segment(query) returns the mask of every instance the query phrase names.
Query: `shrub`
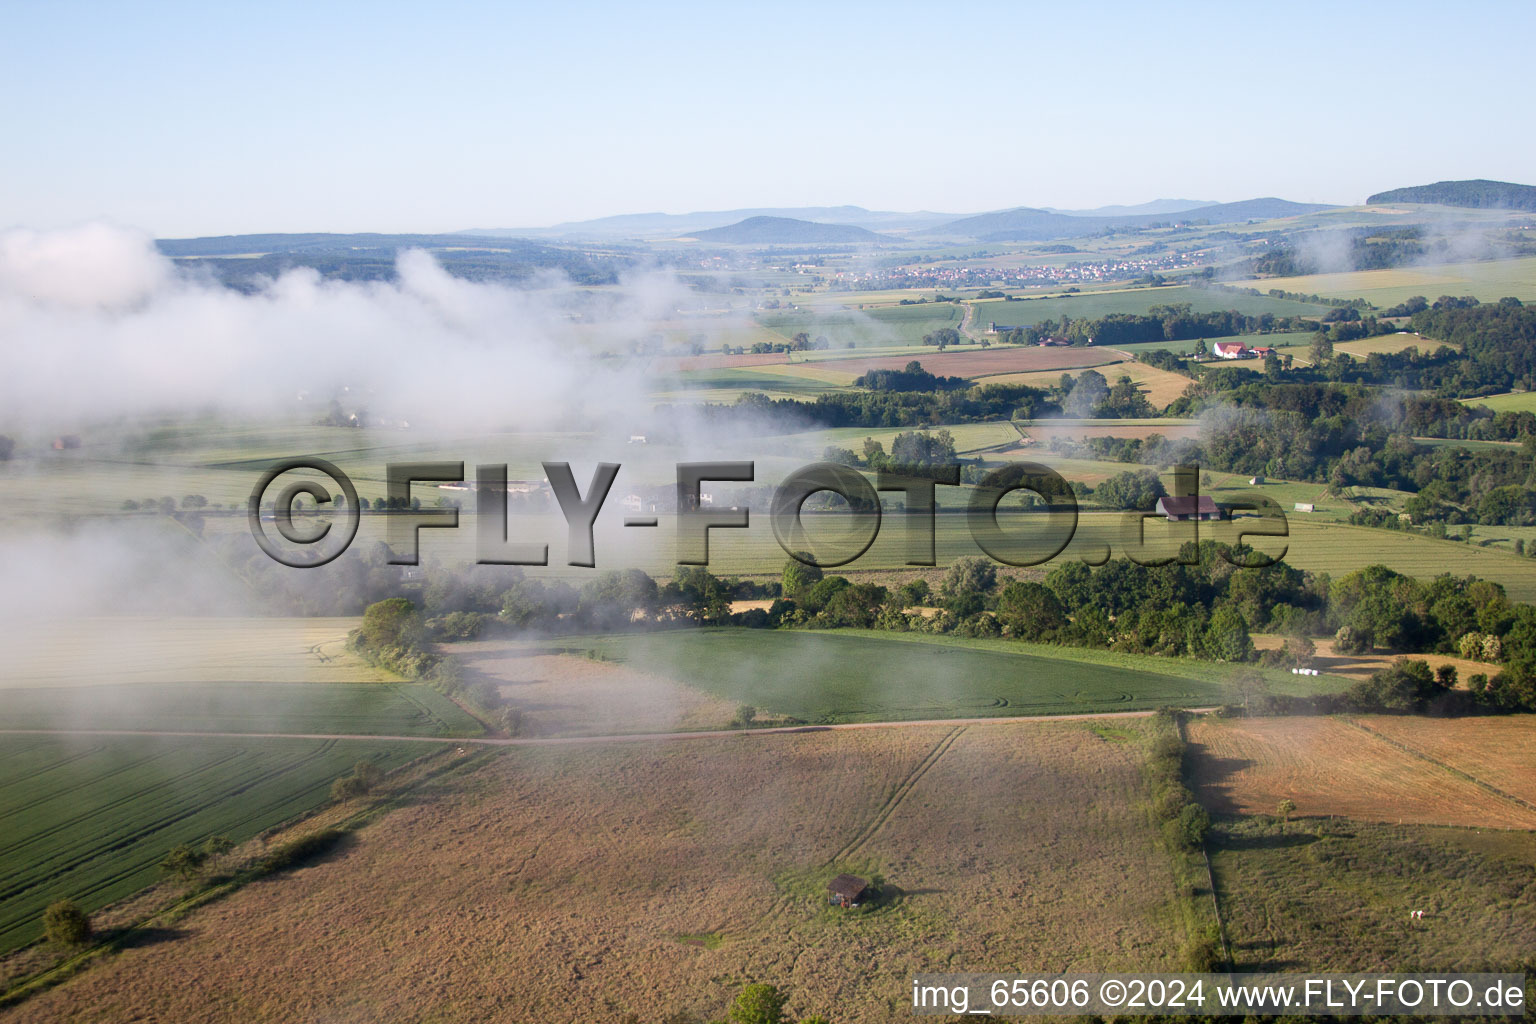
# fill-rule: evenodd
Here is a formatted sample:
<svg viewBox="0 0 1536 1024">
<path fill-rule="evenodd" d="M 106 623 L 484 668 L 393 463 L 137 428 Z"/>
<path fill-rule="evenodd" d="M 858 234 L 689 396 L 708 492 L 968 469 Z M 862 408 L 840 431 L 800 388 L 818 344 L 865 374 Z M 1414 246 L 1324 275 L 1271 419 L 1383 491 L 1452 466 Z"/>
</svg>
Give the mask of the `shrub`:
<svg viewBox="0 0 1536 1024">
<path fill-rule="evenodd" d="M 88 941 L 92 933 L 92 926 L 89 918 L 72 900 L 65 899 L 49 904 L 43 916 L 44 935 L 47 941 L 59 946 L 70 947 L 81 945 Z"/>
</svg>

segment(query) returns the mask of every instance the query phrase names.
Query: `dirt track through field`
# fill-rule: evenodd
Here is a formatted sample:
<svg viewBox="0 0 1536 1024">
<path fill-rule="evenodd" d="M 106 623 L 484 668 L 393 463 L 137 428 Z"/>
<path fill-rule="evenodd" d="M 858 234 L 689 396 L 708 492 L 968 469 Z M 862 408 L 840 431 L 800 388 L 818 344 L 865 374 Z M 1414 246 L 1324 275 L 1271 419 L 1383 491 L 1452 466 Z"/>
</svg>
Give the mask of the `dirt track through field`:
<svg viewBox="0 0 1536 1024">
<path fill-rule="evenodd" d="M 926 773 L 938 762 L 965 730 L 963 725 L 952 730 L 941 738 L 934 747 L 894 789 L 890 798 L 879 808 L 869 821 L 853 838 L 849 843 L 835 853 L 826 863 L 831 866 L 852 856 L 878 833 L 881 828 Z"/>
<path fill-rule="evenodd" d="M 601 743 L 616 743 L 713 738 L 879 728 L 996 724 L 1149 717 L 1156 712 L 1148 710 L 1021 716 L 913 720 L 784 726 L 766 728 L 530 738 L 467 738 L 362 734 L 316 734 L 153 730 L 53 729 L 0 729 L 0 735 L 78 735 L 138 737 L 339 740 L 434 743 L 439 744 L 501 746 L 548 746 Z M 1188 709 L 1194 713 L 1210 713 L 1214 708 Z"/>
<path fill-rule="evenodd" d="M 1376 739 L 1395 747 L 1415 758 L 1426 762 L 1473 783 L 1482 789 L 1499 797 L 1536 812 L 1536 804 L 1508 792 L 1484 780 L 1434 757 L 1425 752 L 1389 736 L 1355 719 L 1344 718 L 1343 721 Z"/>
</svg>

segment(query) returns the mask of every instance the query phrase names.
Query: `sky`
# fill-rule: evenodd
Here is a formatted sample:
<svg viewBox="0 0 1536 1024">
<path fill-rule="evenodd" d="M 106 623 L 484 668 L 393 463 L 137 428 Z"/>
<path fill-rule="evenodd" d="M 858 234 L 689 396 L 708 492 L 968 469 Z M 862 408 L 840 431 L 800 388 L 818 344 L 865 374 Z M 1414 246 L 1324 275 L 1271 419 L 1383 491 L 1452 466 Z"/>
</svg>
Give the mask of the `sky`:
<svg viewBox="0 0 1536 1024">
<path fill-rule="evenodd" d="M 100 219 L 167 237 L 272 231 L 424 232 L 535 226 L 623 213 L 821 205 L 965 213 L 1018 206 L 1077 208 L 1169 198 L 1232 201 L 1259 196 L 1348 204 L 1389 188 L 1471 176 L 1536 183 L 1536 144 L 1528 104 L 1536 3 L 1338 4 L 952 4 L 266 3 L 125 4 L 0 0 L 0 227 L 56 228 Z"/>
</svg>

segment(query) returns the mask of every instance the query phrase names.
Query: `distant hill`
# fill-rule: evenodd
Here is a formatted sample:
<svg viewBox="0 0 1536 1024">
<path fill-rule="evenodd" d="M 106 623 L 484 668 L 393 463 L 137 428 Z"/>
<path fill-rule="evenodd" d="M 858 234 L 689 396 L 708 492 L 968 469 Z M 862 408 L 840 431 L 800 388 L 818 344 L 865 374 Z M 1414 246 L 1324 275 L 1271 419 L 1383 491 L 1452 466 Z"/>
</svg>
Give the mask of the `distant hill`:
<svg viewBox="0 0 1536 1024">
<path fill-rule="evenodd" d="M 1366 201 L 1368 205 L 1403 203 L 1432 204 L 1467 208 L 1536 211 L 1536 187 L 1525 185 L 1481 179 L 1440 182 L 1391 190 L 1370 196 Z"/>
<path fill-rule="evenodd" d="M 1198 208 L 1217 205 L 1208 200 L 1166 199 L 1160 199 L 1134 205 L 1110 205 L 1092 209 L 1063 209 L 1047 207 L 1040 208 L 1047 212 L 1063 214 L 1071 216 L 1118 216 L 1148 214 L 1167 214 L 1178 213 Z"/>
<path fill-rule="evenodd" d="M 259 234 L 156 240 L 162 254 L 184 265 L 209 273 L 228 286 L 249 290 L 261 287 L 264 280 L 301 266 L 314 269 L 326 278 L 344 280 L 393 280 L 396 274 L 396 258 L 402 249 L 425 249 L 452 275 L 474 280 L 523 280 L 540 270 L 559 269 L 583 285 L 616 282 L 616 273 L 634 262 L 625 254 L 589 254 L 576 247 L 566 247 L 513 238 L 467 239 L 464 235 L 307 233 L 303 234 Z"/>
<path fill-rule="evenodd" d="M 756 216 L 728 226 L 695 232 L 691 237 L 700 241 L 735 244 L 780 244 L 889 242 L 893 239 L 854 225 L 840 224 L 826 224 L 782 217 Z"/>
<path fill-rule="evenodd" d="M 968 217 L 928 230 L 925 234 L 974 238 L 984 241 L 1037 241 L 1084 236 L 1115 227 L 1142 227 L 1160 223 L 1196 223 L 1222 224 L 1296 216 L 1335 208 L 1324 204 L 1303 204 L 1270 197 L 1230 203 L 1207 205 L 1175 213 L 1151 213 L 1105 216 L 1071 215 L 1030 208 L 1020 208 Z"/>
<path fill-rule="evenodd" d="M 671 214 L 657 212 L 611 216 L 584 221 L 559 223 L 551 227 L 507 229 L 471 229 L 460 233 L 482 237 L 517 237 L 595 239 L 618 239 L 671 238 L 694 235 L 700 231 L 729 226 L 753 217 L 775 217 L 822 223 L 852 225 L 879 230 L 902 231 L 929 227 L 955 220 L 958 214 L 923 211 L 912 212 L 872 211 L 856 206 L 830 207 L 756 208 Z"/>
</svg>

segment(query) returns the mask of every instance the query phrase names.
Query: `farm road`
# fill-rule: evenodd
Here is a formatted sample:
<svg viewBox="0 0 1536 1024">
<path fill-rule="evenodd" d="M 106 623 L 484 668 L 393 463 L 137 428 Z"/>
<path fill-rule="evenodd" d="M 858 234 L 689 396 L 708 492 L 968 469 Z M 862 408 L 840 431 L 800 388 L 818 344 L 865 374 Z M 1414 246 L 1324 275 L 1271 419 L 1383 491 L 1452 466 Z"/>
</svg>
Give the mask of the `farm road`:
<svg viewBox="0 0 1536 1024">
<path fill-rule="evenodd" d="M 363 734 L 82 729 L 0 729 L 0 735 L 112 736 L 139 737 L 334 740 L 409 742 L 443 744 L 496 746 L 539 746 L 660 741 L 881 728 L 936 726 L 953 726 L 1149 717 L 1155 712 L 1146 710 L 1045 715 L 911 720 L 769 727 L 765 728 L 578 736 L 505 738 L 486 737 L 468 738 Z M 1209 712 L 1215 708 L 1187 709 L 1197 713 Z"/>
</svg>

